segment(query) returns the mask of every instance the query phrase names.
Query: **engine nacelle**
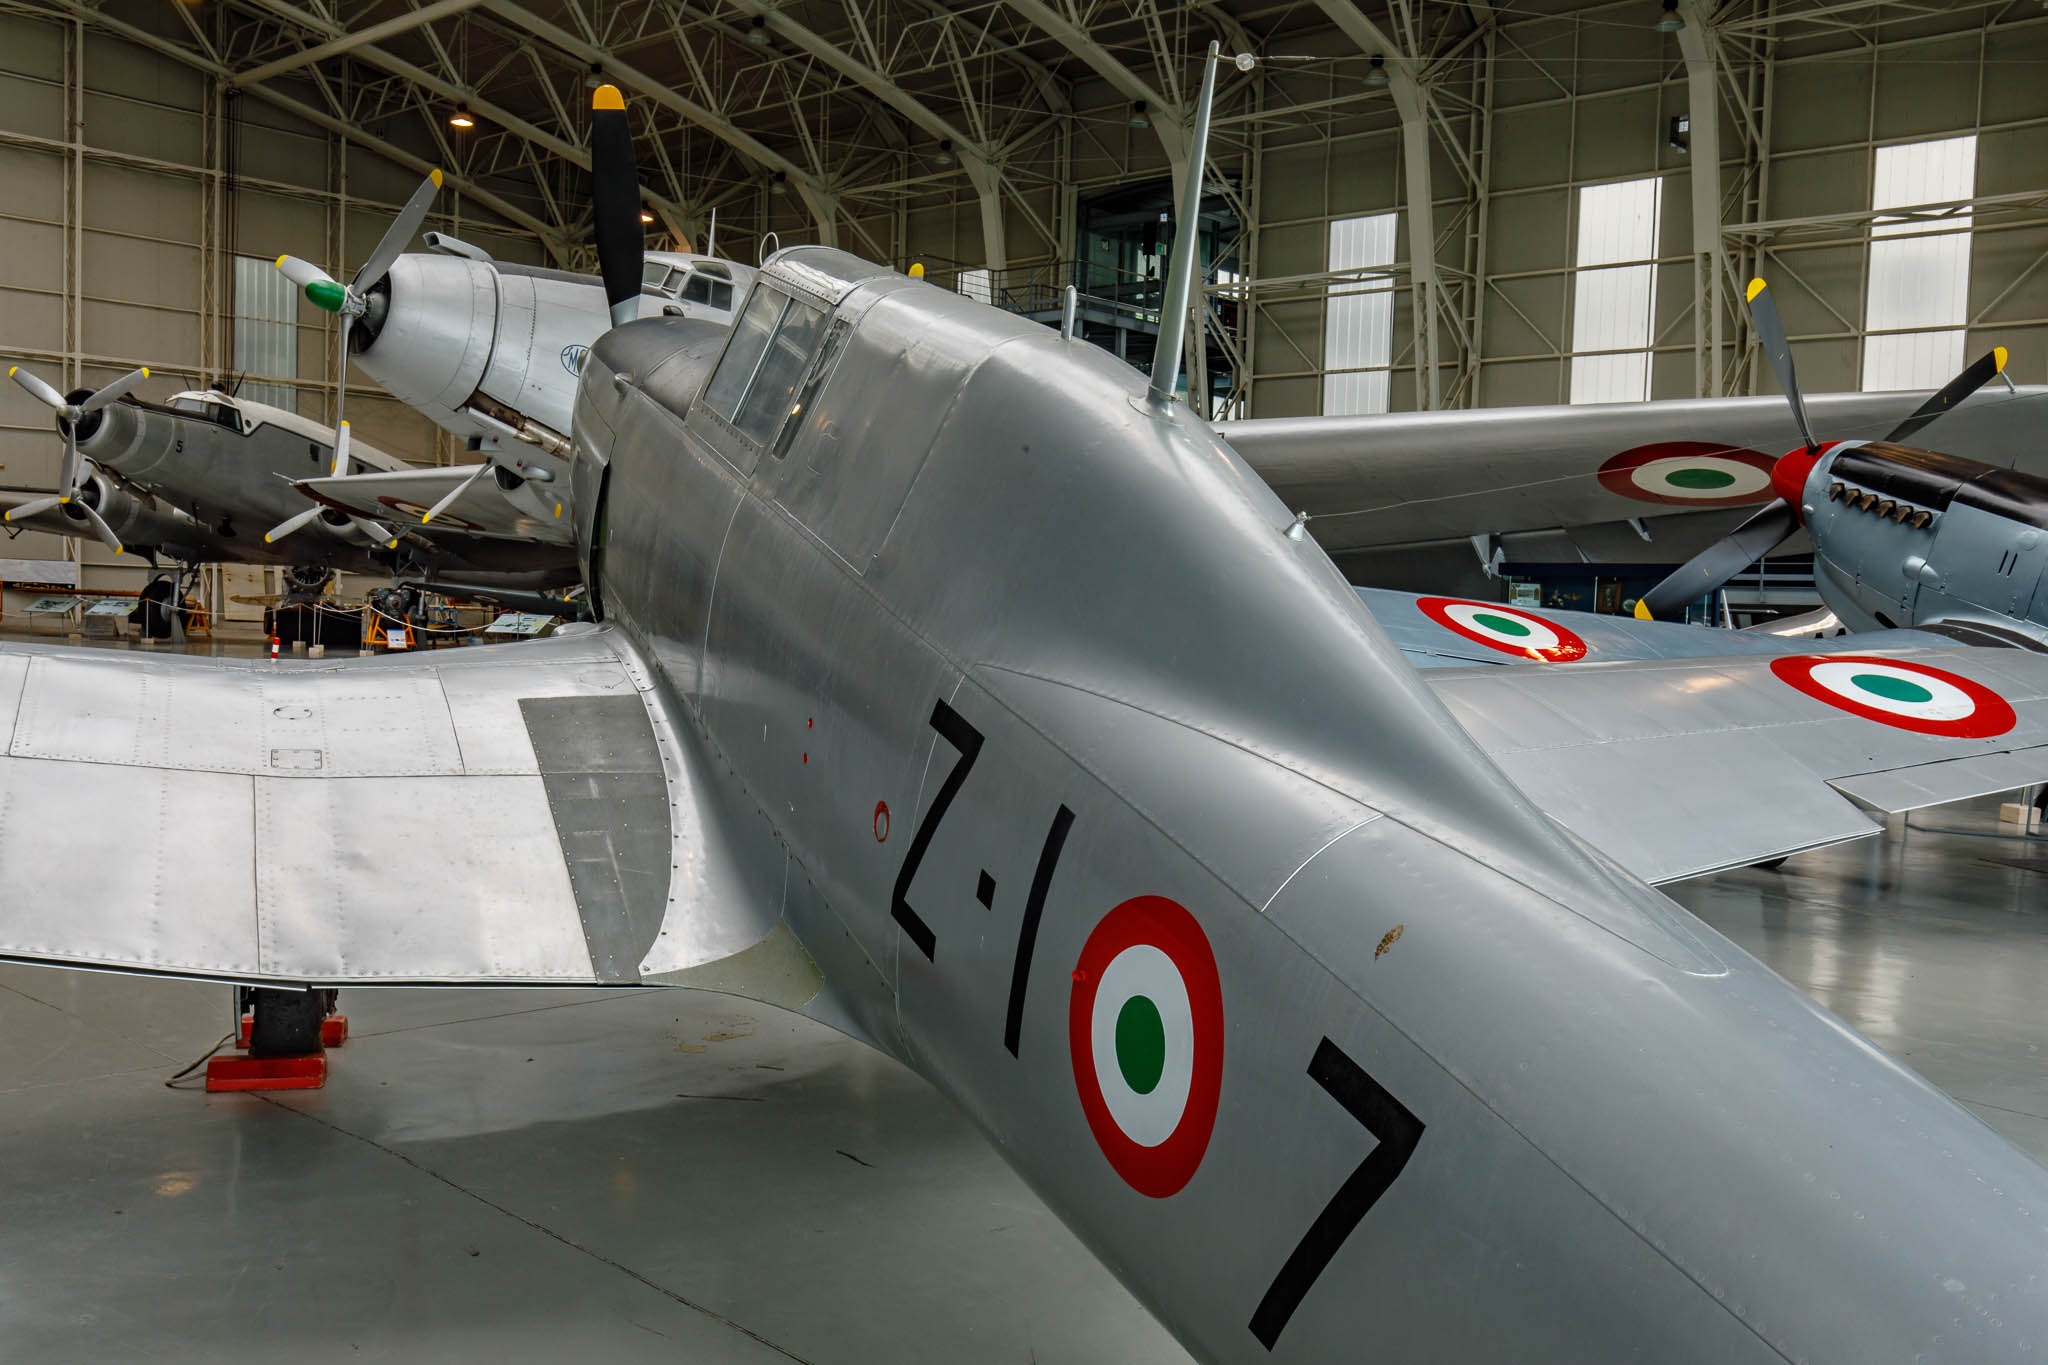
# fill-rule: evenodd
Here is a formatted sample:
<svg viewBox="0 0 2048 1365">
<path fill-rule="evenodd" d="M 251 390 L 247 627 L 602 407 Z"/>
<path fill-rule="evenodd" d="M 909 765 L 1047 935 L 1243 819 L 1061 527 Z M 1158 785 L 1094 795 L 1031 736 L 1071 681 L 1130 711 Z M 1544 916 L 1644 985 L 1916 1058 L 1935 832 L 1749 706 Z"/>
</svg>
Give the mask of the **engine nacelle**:
<svg viewBox="0 0 2048 1365">
<path fill-rule="evenodd" d="M 396 397 L 446 429 L 464 436 L 479 434 L 481 428 L 461 412 L 476 391 L 491 361 L 499 314 L 498 273 L 491 264 L 460 257 L 409 253 L 398 257 L 387 276 L 371 289 L 366 314 L 352 330 L 351 347 L 357 367 Z"/>
</svg>

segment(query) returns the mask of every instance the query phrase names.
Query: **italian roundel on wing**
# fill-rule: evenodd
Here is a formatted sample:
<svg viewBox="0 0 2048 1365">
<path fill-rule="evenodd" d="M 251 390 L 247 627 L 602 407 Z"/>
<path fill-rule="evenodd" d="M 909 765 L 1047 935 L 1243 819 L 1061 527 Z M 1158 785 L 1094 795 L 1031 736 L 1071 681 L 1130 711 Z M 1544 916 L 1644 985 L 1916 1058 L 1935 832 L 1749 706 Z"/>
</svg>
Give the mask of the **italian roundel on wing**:
<svg viewBox="0 0 2048 1365">
<path fill-rule="evenodd" d="M 1118 1176 L 1142 1195 L 1163 1199 L 1183 1189 L 1200 1165 L 1215 1125 L 1221 1089 L 1224 1037 L 1222 999 L 1215 957 L 1205 933 L 1189 910 L 1167 897 L 1147 895 L 1129 899 L 1107 913 L 1088 936 L 1074 971 L 1069 1017 L 1070 1046 L 1076 1090 L 1091 1133 Z"/>
<path fill-rule="evenodd" d="M 1589 651 L 1583 639 L 1566 627 L 1527 612 L 1495 604 L 1443 597 L 1424 597 L 1417 600 L 1416 607 L 1437 624 L 1462 637 L 1499 651 L 1541 662 L 1572 662 L 1584 658 Z"/>
<path fill-rule="evenodd" d="M 1636 447 L 1609 458 L 1598 468 L 1597 477 L 1606 490 L 1635 501 L 1667 506 L 1702 507 L 1745 505 L 1766 502 L 1774 495 L 1770 477 L 1774 459 L 1762 452 L 1698 441 L 1667 441 Z"/>
<path fill-rule="evenodd" d="M 1886 726 L 1928 735 L 1956 738 L 1987 738 L 2006 734 L 2018 722 L 2011 704 L 1990 689 L 1957 673 L 1923 664 L 1861 655 L 1806 655 L 1772 660 L 1772 674 L 1806 695 L 1845 712 Z"/>
</svg>

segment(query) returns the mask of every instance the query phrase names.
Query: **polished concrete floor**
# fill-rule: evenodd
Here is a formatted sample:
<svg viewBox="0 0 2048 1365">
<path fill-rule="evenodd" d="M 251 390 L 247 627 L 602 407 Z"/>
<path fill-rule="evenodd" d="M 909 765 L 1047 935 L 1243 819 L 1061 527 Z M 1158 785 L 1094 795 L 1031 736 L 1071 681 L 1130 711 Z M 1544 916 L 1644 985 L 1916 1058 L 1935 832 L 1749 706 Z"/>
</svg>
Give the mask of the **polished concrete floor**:
<svg viewBox="0 0 2048 1365">
<path fill-rule="evenodd" d="M 935 1092 L 904 1070 L 803 1020 L 732 998 L 681 992 L 622 994 L 359 990 L 343 995 L 355 1032 L 324 1091 L 262 1097 L 169 1090 L 162 1081 L 226 1028 L 224 987 L 0 967 L 0 1361 L 252 1360 L 838 1362 L 1185 1362 L 1187 1358 Z M 2001 837 L 1988 804 L 1937 812 L 1879 839 L 1678 888 L 1681 899 L 2036 1155 L 2048 1161 L 2048 1001 L 2048 841 Z"/>
</svg>

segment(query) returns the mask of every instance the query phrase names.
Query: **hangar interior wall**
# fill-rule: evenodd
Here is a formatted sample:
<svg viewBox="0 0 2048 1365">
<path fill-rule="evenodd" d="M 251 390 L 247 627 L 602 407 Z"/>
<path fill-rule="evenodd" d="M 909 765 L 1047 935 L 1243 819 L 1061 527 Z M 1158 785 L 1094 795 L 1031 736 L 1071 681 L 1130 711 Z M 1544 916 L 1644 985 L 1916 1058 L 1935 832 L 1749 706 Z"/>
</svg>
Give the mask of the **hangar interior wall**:
<svg viewBox="0 0 2048 1365">
<path fill-rule="evenodd" d="M 1549 15 L 1510 10 L 1431 65 L 1426 89 L 1439 306 L 1437 400 L 1444 407 L 1554 402 L 1571 397 L 1580 196 L 1585 187 L 1663 176 L 1647 337 L 1650 395 L 1772 391 L 1741 310 L 1741 284 L 1756 272 L 1770 277 L 1810 390 L 1857 388 L 1865 347 L 1873 169 L 1884 146 L 1964 134 L 1975 136 L 1965 354 L 2008 345 L 2018 381 L 2048 379 L 2048 196 L 2039 185 L 2048 118 L 2048 18 L 1969 5 L 1866 29 L 1782 36 L 1765 1 L 1719 9 L 1732 20 L 1716 36 L 1723 274 L 1720 352 L 1706 355 L 1694 253 L 1690 155 L 1670 146 L 1671 119 L 1691 111 L 1681 47 L 1639 0 L 1608 0 Z M 69 388 L 149 364 L 148 397 L 235 374 L 236 259 L 299 254 L 345 275 L 370 249 L 418 173 L 171 57 L 26 0 L 0 0 L 0 174 L 13 190 L 0 205 L 0 351 Z M 1413 259 L 1400 116 L 1358 44 L 1335 27 L 1291 29 L 1267 54 L 1303 58 L 1224 75 L 1209 178 L 1243 228 L 1234 280 L 1211 278 L 1212 330 L 1237 359 L 1236 400 L 1253 417 L 1322 411 L 1329 352 L 1332 223 L 1395 213 L 1394 261 L 1371 288 L 1391 292 L 1385 398 L 1397 411 L 1427 404 L 1416 361 Z M 1165 140 L 1117 86 L 1075 63 L 1055 107 L 987 106 L 1006 131 L 1000 263 L 985 285 L 1003 299 L 1061 283 L 1076 252 L 1076 206 L 1099 190 L 1169 177 Z M 942 285 L 992 265 L 986 216 L 967 176 L 906 141 L 885 176 L 847 187 L 831 208 L 838 244 L 902 267 L 919 260 Z M 1186 99 L 1217 12 L 1190 7 L 1131 18 L 1131 41 L 1104 45 L 1172 100 Z M 820 239 L 815 206 L 763 179 L 721 193 L 720 251 L 750 261 L 764 244 Z M 46 417 L 23 392 L 0 385 L 0 483 L 46 487 L 59 461 Z M 511 260 L 564 264 L 562 246 L 449 188 L 430 223 Z M 445 439 L 355 375 L 349 404 L 358 437 L 420 463 L 452 458 Z M 245 375 L 250 384 L 291 386 L 307 414 L 326 418 L 333 400 L 331 318 L 300 305 L 292 319 L 297 372 Z M 441 163 L 451 146 L 425 102 L 373 130 L 403 151 Z M 654 155 L 680 165 L 700 138 L 677 126 Z M 39 558 L 64 552 L 23 534 L 4 553 Z M 874 138 L 873 122 L 836 114 L 851 139 Z M 1354 358 L 1379 346 L 1346 340 Z"/>
</svg>

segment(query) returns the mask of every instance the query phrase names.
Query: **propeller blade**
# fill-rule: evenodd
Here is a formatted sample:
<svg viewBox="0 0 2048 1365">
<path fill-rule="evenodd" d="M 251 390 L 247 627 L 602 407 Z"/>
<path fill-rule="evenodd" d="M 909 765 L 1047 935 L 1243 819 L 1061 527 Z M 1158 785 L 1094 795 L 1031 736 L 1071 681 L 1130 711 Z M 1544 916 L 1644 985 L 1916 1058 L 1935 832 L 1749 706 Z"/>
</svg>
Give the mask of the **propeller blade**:
<svg viewBox="0 0 2048 1365">
<path fill-rule="evenodd" d="M 341 421 L 336 430 L 336 438 L 331 476 L 337 478 L 345 476 L 348 472 L 348 456 L 350 437 L 350 427 L 346 421 Z"/>
<path fill-rule="evenodd" d="M 1807 450 L 1818 449 L 1806 414 L 1785 332 L 1764 280 L 1757 277 L 1751 281 L 1747 293 L 1749 309 L 1765 354 L 1790 405 Z"/>
<path fill-rule="evenodd" d="M 266 544 L 273 544 L 303 528 L 315 519 L 322 510 L 321 505 L 316 504 L 294 515 L 267 532 L 264 538 Z"/>
<path fill-rule="evenodd" d="M 117 555 L 124 553 L 124 546 L 108 524 L 92 506 L 81 499 L 76 503 L 79 509 L 91 524 L 99 539 Z"/>
<path fill-rule="evenodd" d="M 595 242 L 613 326 L 618 326 L 636 317 L 643 268 L 644 230 L 639 220 L 640 199 L 633 141 L 621 93 L 614 85 L 598 86 L 592 99 L 591 175 Z"/>
<path fill-rule="evenodd" d="M 1919 431 L 2004 371 L 2008 356 L 2006 348 L 1998 347 L 1982 357 L 1924 402 L 1910 415 L 1891 430 L 1882 440 L 1888 442 L 1901 441 Z"/>
<path fill-rule="evenodd" d="M 1774 499 L 1723 539 L 1712 544 L 1645 593 L 1636 606 L 1634 615 L 1643 620 L 1662 619 L 1676 615 L 1686 604 L 1718 588 L 1790 537 L 1800 526 L 1797 510 L 1782 499 Z"/>
<path fill-rule="evenodd" d="M 53 494 L 20 505 L 7 511 L 0 519 L 8 522 L 23 521 L 55 508 L 66 501 L 65 497 Z"/>
<path fill-rule="evenodd" d="M 305 294 L 308 300 L 326 311 L 340 312 L 347 296 L 347 289 L 323 270 L 297 257 L 282 255 L 274 263 L 277 269 Z"/>
<path fill-rule="evenodd" d="M 62 395 L 36 375 L 20 366 L 11 366 L 8 374 L 23 388 L 52 408 L 61 413 L 67 411 L 68 405 Z"/>
<path fill-rule="evenodd" d="M 359 296 L 384 276 L 418 231 L 443 180 L 442 173 L 434 168 L 416 190 L 391 224 L 376 248 L 348 287 Z"/>
<path fill-rule="evenodd" d="M 351 524 L 358 530 L 374 539 L 387 550 L 395 549 L 399 542 L 397 536 L 388 528 L 370 519 L 358 517 L 350 517 Z"/>
<path fill-rule="evenodd" d="M 491 462 L 487 461 L 480 465 L 424 514 L 421 519 L 423 525 L 429 523 L 435 516 L 439 515 L 461 498 L 479 478 L 493 467 Z"/>
<path fill-rule="evenodd" d="M 349 313 L 343 313 L 340 318 L 339 331 L 337 390 L 336 401 L 336 427 L 337 433 L 346 426 L 345 405 L 349 350 L 349 337 L 353 319 Z"/>
<path fill-rule="evenodd" d="M 92 394 L 79 405 L 79 413 L 86 414 L 96 412 L 129 393 L 134 387 L 149 376 L 148 367 L 142 367 L 101 388 Z"/>
</svg>

